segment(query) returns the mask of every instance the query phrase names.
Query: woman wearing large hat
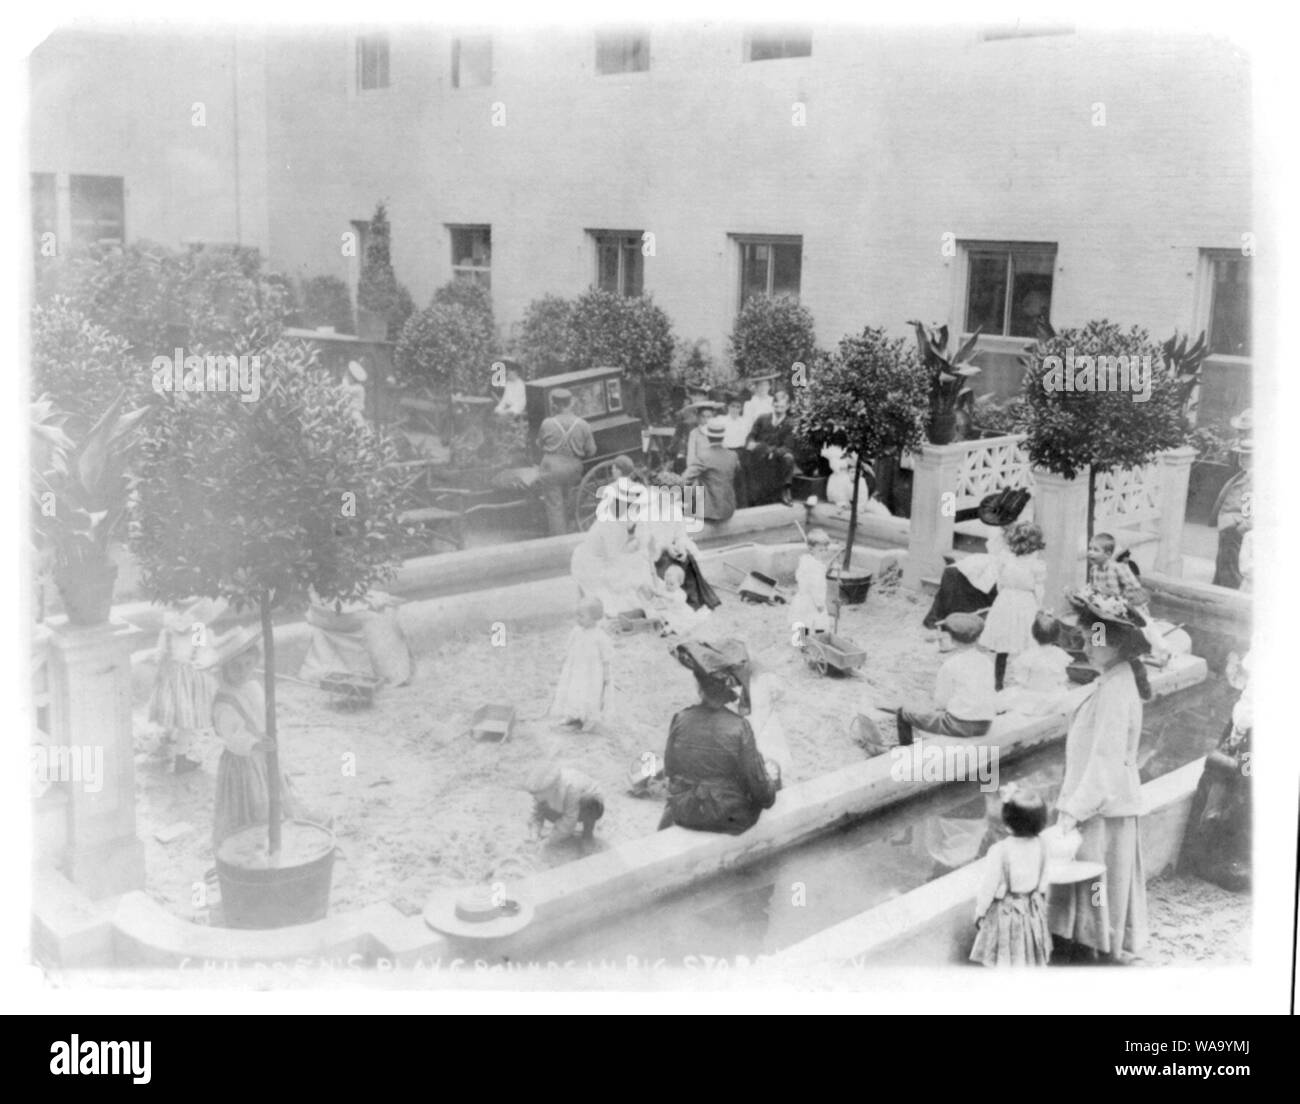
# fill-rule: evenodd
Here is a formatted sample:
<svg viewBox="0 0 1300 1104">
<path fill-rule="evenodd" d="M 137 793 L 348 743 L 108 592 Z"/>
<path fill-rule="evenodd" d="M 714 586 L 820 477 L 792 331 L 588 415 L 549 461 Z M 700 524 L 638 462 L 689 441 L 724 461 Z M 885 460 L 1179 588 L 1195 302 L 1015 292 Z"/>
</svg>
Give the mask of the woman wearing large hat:
<svg viewBox="0 0 1300 1104">
<path fill-rule="evenodd" d="M 701 702 L 677 713 L 672 720 L 664 756 L 665 771 L 669 782 L 669 796 L 659 828 L 678 826 L 699 830 L 738 834 L 750 828 L 775 801 L 776 783 L 758 750 L 750 723 L 731 707 L 749 711 L 749 654 L 741 641 L 728 639 L 713 642 L 691 641 L 676 646 L 672 654 L 695 675 Z"/>
<path fill-rule="evenodd" d="M 1020 488 L 1006 488 L 982 498 L 978 508 L 979 521 L 994 528 L 986 540 L 986 552 L 966 556 L 957 563 L 946 566 L 941 574 L 939 587 L 932 604 L 923 621 L 925 628 L 934 628 L 950 614 L 976 612 L 991 607 L 997 593 L 997 579 L 1002 561 L 1008 554 L 1004 537 L 1006 529 L 1019 519 L 1031 499 L 1030 491 Z"/>
<path fill-rule="evenodd" d="M 1101 955 L 1119 963 L 1141 950 L 1147 936 L 1147 904 L 1140 841 L 1141 784 L 1137 761 L 1144 703 L 1152 694 L 1140 657 L 1149 650 L 1142 617 L 1122 600 L 1080 590 L 1067 595 L 1085 633 L 1088 661 L 1099 672 L 1072 719 L 1067 736 L 1065 773 L 1057 803 L 1057 825 L 1066 833 L 1076 826 L 1082 838 L 1075 859 L 1105 864 L 1104 881 L 1053 886 L 1049 906 L 1049 926 L 1062 959 L 1079 960 Z"/>
</svg>

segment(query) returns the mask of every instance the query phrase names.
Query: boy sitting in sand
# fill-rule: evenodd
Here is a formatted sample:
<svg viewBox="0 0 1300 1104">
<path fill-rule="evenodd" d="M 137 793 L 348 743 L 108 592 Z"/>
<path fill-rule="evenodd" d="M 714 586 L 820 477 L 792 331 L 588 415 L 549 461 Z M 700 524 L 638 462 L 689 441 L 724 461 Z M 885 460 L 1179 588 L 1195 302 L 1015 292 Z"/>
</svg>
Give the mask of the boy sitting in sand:
<svg viewBox="0 0 1300 1104">
<path fill-rule="evenodd" d="M 554 824 L 548 840 L 555 843 L 573 838 L 581 824 L 581 838 L 585 841 L 593 840 L 595 824 L 604 814 L 603 796 L 597 783 L 576 768 L 547 764 L 536 769 L 528 779 L 527 788 L 534 800 L 534 809 L 530 824 L 530 837 L 541 841 L 546 823 Z"/>
<path fill-rule="evenodd" d="M 974 614 L 954 613 L 945 618 L 938 626 L 941 631 L 940 649 L 950 653 L 937 673 L 932 708 L 928 710 L 905 706 L 897 711 L 898 742 L 900 746 L 912 745 L 914 727 L 928 733 L 967 738 L 983 736 L 988 732 L 996 710 L 993 661 L 987 652 L 979 650 L 977 643 L 984 627 L 982 619 Z"/>
</svg>

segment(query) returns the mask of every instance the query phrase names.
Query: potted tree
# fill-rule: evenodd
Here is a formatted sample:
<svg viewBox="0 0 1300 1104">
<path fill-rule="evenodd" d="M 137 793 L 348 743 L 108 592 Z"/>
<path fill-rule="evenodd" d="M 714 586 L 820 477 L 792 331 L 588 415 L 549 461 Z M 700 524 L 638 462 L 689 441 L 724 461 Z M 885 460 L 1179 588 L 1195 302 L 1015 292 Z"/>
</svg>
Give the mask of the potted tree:
<svg viewBox="0 0 1300 1104">
<path fill-rule="evenodd" d="M 928 330 L 920 321 L 908 321 L 915 328 L 918 351 L 929 379 L 929 415 L 928 432 L 930 443 L 946 446 L 957 438 L 958 411 L 963 410 L 969 415 L 973 409 L 974 395 L 966 382 L 982 370 L 970 361 L 980 333 L 978 328 L 950 357 L 948 353 L 949 331 L 946 325 Z"/>
<path fill-rule="evenodd" d="M 52 565 L 52 574 L 70 624 L 87 628 L 108 621 L 117 569 L 109 554 L 110 543 L 126 513 L 130 486 L 126 470 L 139 439 L 138 429 L 149 407 L 123 411 L 128 392 L 125 387 L 83 435 L 75 428 L 85 420 L 58 410 L 47 396 L 31 405 L 33 491 L 36 533 Z"/>
<path fill-rule="evenodd" d="M 262 354 L 262 390 L 257 402 L 246 403 L 235 393 L 170 394 L 159 405 L 152 432 L 142 448 L 130 545 L 141 566 L 144 589 L 157 601 L 178 601 L 196 595 L 225 599 L 237 610 L 258 610 L 265 663 L 265 730 L 268 779 L 280 778 L 276 737 L 274 612 L 313 588 L 325 603 L 356 600 L 396 571 L 400 530 L 393 446 L 354 413 L 349 399 L 317 365 L 315 349 L 307 342 L 281 340 Z M 274 927 L 318 918 L 327 906 L 334 842 L 330 829 L 303 821 L 282 825 L 280 787 L 269 786 L 269 822 L 229 836 L 217 856 L 227 920 L 233 926 Z"/>
<path fill-rule="evenodd" d="M 1127 331 L 1106 320 L 1095 320 L 1078 329 L 1066 329 L 1036 343 L 1021 359 L 1026 365 L 1025 393 L 1027 421 L 1026 447 L 1032 463 L 1069 479 L 1092 470 L 1088 482 L 1087 534 L 1092 538 L 1095 513 L 1095 474 L 1132 468 L 1149 463 L 1160 452 L 1186 443 L 1189 432 L 1183 413 L 1188 389 L 1176 366 L 1165 363 L 1162 349 L 1153 343 L 1147 331 L 1136 326 Z M 1145 401 L 1136 401 L 1129 390 L 1073 390 L 1046 386 L 1045 356 L 1066 358 L 1067 352 L 1080 356 L 1152 357 L 1151 394 Z"/>
<path fill-rule="evenodd" d="M 854 567 L 852 557 L 856 535 L 860 489 L 864 463 L 883 457 L 898 457 L 921 446 L 929 403 L 928 379 L 925 372 L 903 338 L 888 338 L 882 329 L 866 327 L 860 335 L 843 337 L 836 352 L 819 356 L 813 365 L 808 386 L 800 389 L 794 410 L 798 432 L 819 447 L 836 444 L 857 455 L 850 519 L 840 575 L 842 600 L 851 604 L 862 602 L 870 583 L 870 574 Z"/>
</svg>

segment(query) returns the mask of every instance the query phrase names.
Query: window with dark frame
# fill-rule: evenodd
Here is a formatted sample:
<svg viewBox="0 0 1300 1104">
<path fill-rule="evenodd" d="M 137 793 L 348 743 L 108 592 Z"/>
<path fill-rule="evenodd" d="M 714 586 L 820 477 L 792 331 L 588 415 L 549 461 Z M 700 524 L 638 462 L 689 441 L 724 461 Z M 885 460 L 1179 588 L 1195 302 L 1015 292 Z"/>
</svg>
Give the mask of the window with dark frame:
<svg viewBox="0 0 1300 1104">
<path fill-rule="evenodd" d="M 626 32 L 596 32 L 596 72 L 601 75 L 648 71 L 650 66 L 649 53 L 649 31 L 630 31 Z"/>
<path fill-rule="evenodd" d="M 597 288 L 624 296 L 638 296 L 642 293 L 644 278 L 644 259 L 641 248 L 642 231 L 592 231 L 596 246 L 597 272 Z"/>
<path fill-rule="evenodd" d="M 359 90 L 364 91 L 384 89 L 389 87 L 389 43 L 387 35 L 368 35 L 357 37 L 357 86 Z"/>
<path fill-rule="evenodd" d="M 33 244 L 37 256 L 41 255 L 42 238 L 46 233 L 55 235 L 56 249 L 57 254 L 57 235 L 58 231 L 56 175 L 52 173 L 31 173 L 32 192 L 31 201 Z"/>
<path fill-rule="evenodd" d="M 810 57 L 812 52 L 812 33 L 810 29 L 788 28 L 763 28 L 753 30 L 747 35 L 745 60 L 751 62 L 787 58 Z"/>
<path fill-rule="evenodd" d="M 489 290 L 491 286 L 491 231 L 489 226 L 450 226 L 453 277 L 457 280 L 467 280 L 477 282 Z"/>
<path fill-rule="evenodd" d="M 72 236 L 74 245 L 111 244 L 122 245 L 125 241 L 124 218 L 124 181 L 122 177 L 75 175 L 69 178 L 69 188 Z"/>
<path fill-rule="evenodd" d="M 969 260 L 964 331 L 970 333 L 979 328 L 982 334 L 996 336 L 1037 337 L 1037 321 L 1049 322 L 1056 248 L 1055 244 L 1013 243 L 1002 245 L 971 244 L 966 247 Z"/>
<path fill-rule="evenodd" d="M 1208 258 L 1211 282 L 1208 328 L 1209 354 L 1244 358 L 1252 356 L 1251 316 L 1251 271 L 1249 258 L 1238 253 L 1210 254 Z"/>
<path fill-rule="evenodd" d="M 738 239 L 740 254 L 740 305 L 753 296 L 775 297 L 788 296 L 798 299 L 800 293 L 802 258 L 802 239 L 796 235 L 769 238 L 747 237 Z"/>
<path fill-rule="evenodd" d="M 492 40 L 490 36 L 468 36 L 452 39 L 452 87 L 458 89 L 490 86 L 492 82 Z"/>
</svg>

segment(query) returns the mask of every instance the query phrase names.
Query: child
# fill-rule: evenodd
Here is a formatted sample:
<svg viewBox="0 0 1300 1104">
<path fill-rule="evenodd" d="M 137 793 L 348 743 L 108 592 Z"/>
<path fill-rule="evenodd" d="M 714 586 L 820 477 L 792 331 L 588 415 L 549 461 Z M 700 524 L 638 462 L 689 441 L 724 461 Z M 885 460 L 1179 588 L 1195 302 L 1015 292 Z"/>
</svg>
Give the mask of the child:
<svg viewBox="0 0 1300 1104">
<path fill-rule="evenodd" d="M 978 737 L 987 733 L 995 716 L 996 698 L 993 688 L 993 665 L 988 655 L 977 648 L 984 621 L 974 614 L 958 613 L 949 615 L 939 626 L 941 650 L 951 650 L 936 676 L 933 710 L 902 707 L 897 712 L 899 746 L 912 745 L 914 727 L 926 732 L 955 737 Z"/>
<path fill-rule="evenodd" d="M 831 627 L 831 618 L 828 608 L 827 566 L 833 550 L 828 534 L 820 528 L 813 528 L 807 534 L 808 550 L 800 557 L 795 574 L 798 592 L 790 607 L 792 637 L 797 643 L 810 633 L 829 631 Z"/>
<path fill-rule="evenodd" d="M 1012 835 L 993 845 L 985 855 L 983 873 L 975 898 L 976 936 L 969 960 L 988 966 L 1047 966 L 1051 952 L 1045 893 L 1047 885 L 1047 852 L 1039 836 L 1046 824 L 1046 806 L 1036 794 L 1013 790 L 1003 800 L 1002 818 Z"/>
<path fill-rule="evenodd" d="M 1045 545 L 1040 527 L 1030 522 L 1017 522 L 1008 529 L 1005 539 L 1007 553 L 998 563 L 997 592 L 979 643 L 996 654 L 994 673 L 994 690 L 1002 691 L 1009 656 L 1024 651 L 1032 643 L 1031 628 L 1043 596 L 1046 565 L 1038 553 Z"/>
<path fill-rule="evenodd" d="M 603 796 L 597 783 L 587 775 L 574 768 L 548 764 L 535 769 L 527 783 L 527 789 L 534 799 L 534 809 L 530 824 L 530 836 L 542 840 L 545 823 L 555 824 L 549 836 L 551 843 L 572 839 L 580 823 L 584 842 L 593 839 L 595 824 L 604 814 Z"/>
<path fill-rule="evenodd" d="M 1058 646 L 1061 629 L 1061 623 L 1048 612 L 1040 612 L 1034 619 L 1030 633 L 1036 645 L 1015 656 L 1011 663 L 1010 676 L 1011 688 L 1004 692 L 1000 706 L 1028 715 L 1038 715 L 1054 712 L 1071 686 L 1066 670 L 1072 661 L 1069 653 Z"/>
<path fill-rule="evenodd" d="M 217 686 L 215 677 L 209 670 L 208 625 L 225 609 L 225 604 L 202 600 L 186 609 L 171 611 L 164 618 L 157 645 L 157 671 L 149 704 L 149 720 L 165 729 L 163 738 L 170 746 L 175 774 L 187 773 L 200 766 L 196 741 L 199 735 L 212 729 L 211 708 Z"/>
<path fill-rule="evenodd" d="M 608 636 L 598 626 L 604 615 L 603 603 L 597 598 L 586 598 L 579 603 L 576 610 L 577 625 L 571 633 L 550 713 L 568 723 L 588 730 L 607 715 L 611 700 L 612 647 Z"/>
<path fill-rule="evenodd" d="M 228 836 L 250 825 L 268 823 L 269 797 L 265 731 L 265 702 L 262 684 L 254 675 L 260 656 L 259 634 L 252 629 L 238 627 L 214 644 L 221 679 L 212 708 L 212 724 L 224 747 L 217 770 L 213 841 L 215 850 Z M 297 816 L 297 803 L 281 764 L 281 814 L 287 819 Z"/>
<path fill-rule="evenodd" d="M 667 566 L 663 578 L 665 592 L 654 600 L 655 616 L 661 626 L 661 635 L 675 634 L 688 635 L 697 630 L 708 615 L 708 608 L 692 609 L 688 602 L 688 597 L 684 588 L 685 570 L 676 563 Z"/>
<path fill-rule="evenodd" d="M 1140 582 L 1136 567 L 1129 561 L 1127 552 L 1115 555 L 1116 541 L 1112 534 L 1102 532 L 1095 535 L 1089 543 L 1087 557 L 1089 565 L 1088 586 L 1092 593 L 1107 599 L 1121 599 L 1144 621 L 1143 633 L 1151 647 L 1152 662 L 1162 666 L 1169 661 L 1170 651 L 1159 631 L 1154 628 L 1149 610 L 1149 597 Z"/>
</svg>

